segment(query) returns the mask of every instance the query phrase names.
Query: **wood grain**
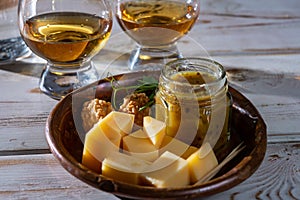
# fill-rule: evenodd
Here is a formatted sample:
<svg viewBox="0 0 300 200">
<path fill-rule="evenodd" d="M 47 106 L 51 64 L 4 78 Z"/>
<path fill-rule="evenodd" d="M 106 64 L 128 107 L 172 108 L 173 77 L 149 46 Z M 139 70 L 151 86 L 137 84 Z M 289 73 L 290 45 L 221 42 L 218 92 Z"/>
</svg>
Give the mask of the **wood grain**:
<svg viewBox="0 0 300 200">
<path fill-rule="evenodd" d="M 263 163 L 256 173 L 249 179 L 235 188 L 211 197 L 207 199 L 221 199 L 225 197 L 224 199 L 282 199 L 286 200 L 293 199 L 299 199 L 300 195 L 300 165 L 299 161 L 300 157 L 300 143 L 292 143 L 288 144 L 269 144 L 267 150 L 267 154 Z"/>
<path fill-rule="evenodd" d="M 210 14 L 219 15 L 223 15 L 238 16 L 252 18 L 276 18 L 274 19 L 283 18 L 299 18 L 300 15 L 299 10 L 300 1 L 296 0 L 284 0 L 286 1 L 279 0 L 275 0 L 269 1 L 271 0 L 247 1 L 247 2 L 240 0 L 225 0 L 221 1 L 215 0 L 207 1 L 201 0 L 202 10 L 202 15 Z"/>
<path fill-rule="evenodd" d="M 44 154 L 46 155 L 26 156 L 18 156 L 6 157 L 4 156 L 0 157 L 0 174 L 1 178 L 0 185 L 0 195 L 1 199 L 11 199 L 9 200 L 18 199 L 104 199 L 116 199 L 111 195 L 104 193 L 92 188 L 76 179 L 65 171 L 56 161 L 51 154 Z"/>
<path fill-rule="evenodd" d="M 38 79 L 34 77 L 21 75 L 3 71 L 0 71 L 1 84 L 0 89 L 1 93 L 0 98 L 0 154 L 5 154 L 15 150 L 22 150 L 20 151 L 29 150 L 48 149 L 44 134 L 45 123 L 49 113 L 56 103 L 57 102 L 36 91 L 38 84 Z"/>
</svg>

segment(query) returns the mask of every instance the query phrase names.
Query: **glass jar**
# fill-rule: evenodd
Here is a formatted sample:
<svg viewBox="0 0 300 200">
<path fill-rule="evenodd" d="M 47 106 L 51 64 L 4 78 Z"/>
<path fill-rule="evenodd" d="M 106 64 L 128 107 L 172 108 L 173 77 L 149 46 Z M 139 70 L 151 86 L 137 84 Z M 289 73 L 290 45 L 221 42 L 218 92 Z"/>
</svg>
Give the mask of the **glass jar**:
<svg viewBox="0 0 300 200">
<path fill-rule="evenodd" d="M 228 142 L 230 134 L 229 130 L 230 126 L 230 116 L 232 103 L 231 96 L 228 90 L 228 84 L 225 70 L 222 65 L 212 60 L 203 58 L 182 58 L 167 63 L 162 70 L 159 80 L 159 89 L 156 96 L 156 118 L 166 122 L 166 134 L 193 146 L 200 147 L 202 143 L 209 142 L 216 151 Z"/>
</svg>

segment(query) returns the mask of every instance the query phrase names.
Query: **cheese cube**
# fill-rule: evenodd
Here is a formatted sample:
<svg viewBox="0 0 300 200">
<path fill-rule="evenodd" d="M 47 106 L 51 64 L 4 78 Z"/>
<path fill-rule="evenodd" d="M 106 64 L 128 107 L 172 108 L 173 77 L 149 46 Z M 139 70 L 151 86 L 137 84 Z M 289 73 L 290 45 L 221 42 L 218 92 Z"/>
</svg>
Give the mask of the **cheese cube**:
<svg viewBox="0 0 300 200">
<path fill-rule="evenodd" d="M 139 184 L 139 174 L 145 171 L 143 170 L 148 167 L 150 163 L 132 156 L 127 155 L 123 153 L 117 152 L 113 152 L 107 156 L 104 160 L 102 164 L 102 174 L 107 177 L 111 178 L 115 180 L 122 181 L 128 183 L 135 184 Z"/>
<path fill-rule="evenodd" d="M 183 159 L 187 159 L 191 154 L 195 152 L 198 148 L 189 145 L 177 139 L 166 135 L 163 140 L 161 146 L 160 150 L 160 154 L 165 153 L 163 152 L 168 151 L 177 155 L 178 156 L 182 157 Z"/>
<path fill-rule="evenodd" d="M 187 160 L 189 165 L 190 176 L 191 180 L 191 184 L 195 183 L 218 165 L 218 162 L 213 150 L 209 143 L 205 143 L 195 152 L 190 156 L 189 156 Z"/>
<path fill-rule="evenodd" d="M 148 136 L 153 144 L 158 148 L 159 148 L 162 142 L 165 135 L 165 131 L 166 127 L 165 123 L 156 119 L 155 119 L 150 116 L 147 116 L 143 118 L 143 125 L 144 131 Z"/>
<path fill-rule="evenodd" d="M 113 138 L 116 134 L 118 138 L 118 135 L 124 136 L 130 133 L 131 133 L 134 122 L 134 116 L 133 114 L 123 113 L 124 112 L 111 111 L 107 116 L 102 119 L 99 125 L 109 138 Z"/>
<path fill-rule="evenodd" d="M 83 154 L 82 161 L 83 164 L 91 169 L 96 169 L 97 173 L 101 169 L 100 162 L 103 161 L 110 152 L 118 152 L 121 140 L 121 135 L 115 135 L 112 137 L 108 138 L 107 136 L 101 128 L 100 125 L 103 122 L 101 121 L 96 124 L 90 130 L 86 135 L 85 138 Z M 94 162 L 96 160 L 99 162 Z"/>
<path fill-rule="evenodd" d="M 191 155 L 198 150 L 198 148 L 193 146 L 189 146 L 189 147 L 184 153 L 181 157 L 184 159 L 188 159 L 186 158 L 190 157 L 190 155 Z"/>
<path fill-rule="evenodd" d="M 115 152 L 119 151 L 120 143 L 123 136 L 131 132 L 133 126 L 134 120 L 134 115 L 120 112 L 112 111 L 105 117 L 100 121 L 94 125 L 86 135 L 85 137 L 84 148 L 83 152 L 82 163 L 89 168 L 97 172 L 101 172 L 101 163 L 106 157 L 110 152 Z"/>
<path fill-rule="evenodd" d="M 101 173 L 101 162 L 97 159 L 96 159 L 85 147 L 83 151 L 82 162 L 83 164 L 90 169 L 98 173 Z"/>
<path fill-rule="evenodd" d="M 145 133 L 141 130 L 137 130 L 137 131 L 123 138 L 123 152 L 129 155 L 137 157 L 137 158 L 152 162 L 153 161 L 157 159 L 159 155 L 159 151 L 157 149 L 152 143 Z"/>
<path fill-rule="evenodd" d="M 155 161 L 147 168 L 145 173 L 141 174 L 141 179 L 144 184 L 154 186 L 158 188 L 175 187 L 180 187 L 188 185 L 190 182 L 189 172 L 188 165 L 187 161 L 176 155 L 170 152 L 166 151 Z"/>
</svg>

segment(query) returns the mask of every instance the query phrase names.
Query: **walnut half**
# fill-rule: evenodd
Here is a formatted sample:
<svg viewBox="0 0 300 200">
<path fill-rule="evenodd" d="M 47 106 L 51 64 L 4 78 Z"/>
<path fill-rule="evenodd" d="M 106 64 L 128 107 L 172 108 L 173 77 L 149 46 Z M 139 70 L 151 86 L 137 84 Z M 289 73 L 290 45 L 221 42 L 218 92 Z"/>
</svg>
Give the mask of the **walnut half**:
<svg viewBox="0 0 300 200">
<path fill-rule="evenodd" d="M 94 125 L 95 124 L 102 119 L 113 110 L 111 103 L 104 100 L 100 100 L 96 98 L 96 99 L 91 100 L 84 103 L 83 108 L 81 114 L 83 125 L 84 130 L 87 131 L 91 129 Z"/>
<path fill-rule="evenodd" d="M 138 126 L 143 126 L 143 120 L 144 116 L 148 116 L 150 112 L 150 108 L 148 107 L 140 111 L 139 109 L 145 106 L 149 101 L 149 99 L 145 93 L 134 93 L 129 95 L 128 95 L 124 98 L 123 103 L 120 107 L 120 110 L 118 111 L 124 112 L 135 115 L 135 124 L 140 125 Z"/>
</svg>

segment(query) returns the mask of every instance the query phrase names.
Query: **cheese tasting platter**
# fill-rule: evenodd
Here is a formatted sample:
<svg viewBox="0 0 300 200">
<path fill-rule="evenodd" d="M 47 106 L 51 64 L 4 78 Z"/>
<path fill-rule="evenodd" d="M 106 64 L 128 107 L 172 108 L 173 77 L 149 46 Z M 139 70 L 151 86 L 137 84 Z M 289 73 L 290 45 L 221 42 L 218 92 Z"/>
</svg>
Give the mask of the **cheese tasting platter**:
<svg viewBox="0 0 300 200">
<path fill-rule="evenodd" d="M 125 198 L 187 198 L 204 197 L 224 191 L 233 187 L 247 179 L 256 171 L 263 159 L 266 151 L 266 125 L 260 114 L 252 103 L 238 91 L 229 86 L 228 91 L 231 95 L 230 132 L 226 141 L 220 146 L 212 146 L 208 143 L 200 143 L 195 145 L 193 139 L 185 139 L 191 135 L 186 135 L 179 137 L 168 135 L 168 124 L 156 113 L 163 109 L 156 104 L 157 82 L 160 75 L 159 71 L 134 72 L 107 77 L 71 93 L 61 100 L 54 108 L 48 118 L 46 128 L 46 136 L 50 149 L 59 162 L 68 172 L 82 181 L 100 190 Z M 223 161 L 227 159 L 229 154 L 242 143 L 244 147 L 239 153 L 225 163 Z M 215 168 L 220 168 L 207 181 L 198 181 Z M 139 113 L 132 108 L 133 103 L 142 102 L 146 99 L 146 107 L 140 105 Z M 138 90 L 143 91 L 147 98 L 137 94 L 127 97 Z M 135 97 L 139 101 L 132 101 Z M 149 90 L 145 91 L 145 85 Z"/>
</svg>

